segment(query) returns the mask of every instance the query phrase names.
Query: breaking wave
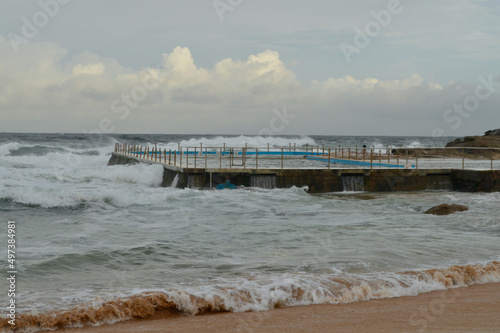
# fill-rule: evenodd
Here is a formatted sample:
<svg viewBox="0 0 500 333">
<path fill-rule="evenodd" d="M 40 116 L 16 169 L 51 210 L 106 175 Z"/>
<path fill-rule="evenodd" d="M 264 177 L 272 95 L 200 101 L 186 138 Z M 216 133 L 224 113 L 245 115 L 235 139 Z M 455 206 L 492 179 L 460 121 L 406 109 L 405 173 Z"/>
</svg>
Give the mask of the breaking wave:
<svg viewBox="0 0 500 333">
<path fill-rule="evenodd" d="M 342 274 L 331 276 L 313 276 L 298 274 L 288 274 L 271 281 L 256 281 L 252 279 L 240 282 L 238 286 L 232 285 L 193 290 L 146 291 L 116 299 L 97 298 L 68 310 L 55 311 L 38 314 L 32 313 L 25 313 L 17 315 L 15 331 L 29 331 L 50 330 L 67 327 L 80 327 L 84 325 L 94 325 L 109 324 L 134 318 L 145 318 L 158 313 L 169 314 L 197 315 L 207 313 L 228 312 L 263 311 L 281 307 L 316 304 L 338 304 L 384 298 L 415 295 L 430 291 L 500 281 L 500 262 L 495 261 L 484 265 L 477 264 L 473 265 L 454 266 L 444 269 L 433 269 L 421 271 L 410 271 L 379 276 L 364 274 Z M 9 330 L 8 318 L 3 317 L 0 327 Z"/>
<path fill-rule="evenodd" d="M 268 142 L 271 148 L 276 147 L 284 147 L 294 143 L 298 147 L 303 147 L 307 145 L 312 146 L 317 145 L 314 139 L 307 136 L 295 137 L 285 137 L 271 136 L 267 137 L 263 136 L 249 136 L 241 135 L 236 137 L 219 136 L 212 138 L 193 138 L 178 142 L 158 143 L 162 147 L 166 147 L 166 149 L 177 149 L 179 145 L 183 147 L 199 147 L 201 143 L 203 147 L 221 147 L 225 145 L 227 147 L 243 147 L 247 145 L 250 147 L 267 147 Z"/>
</svg>

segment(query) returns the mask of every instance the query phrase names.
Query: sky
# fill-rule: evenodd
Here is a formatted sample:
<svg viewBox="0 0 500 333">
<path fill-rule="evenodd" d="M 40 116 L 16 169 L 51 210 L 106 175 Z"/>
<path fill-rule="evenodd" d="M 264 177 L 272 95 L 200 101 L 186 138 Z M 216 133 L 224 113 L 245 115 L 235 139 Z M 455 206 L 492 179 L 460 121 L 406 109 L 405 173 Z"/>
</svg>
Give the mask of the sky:
<svg viewBox="0 0 500 333">
<path fill-rule="evenodd" d="M 448 136 L 479 135 L 489 129 L 500 128 L 500 0 L 250 0 L 44 0 L 34 1 L 0 0 L 0 132 L 211 134 L 288 135 L 359 135 Z"/>
</svg>

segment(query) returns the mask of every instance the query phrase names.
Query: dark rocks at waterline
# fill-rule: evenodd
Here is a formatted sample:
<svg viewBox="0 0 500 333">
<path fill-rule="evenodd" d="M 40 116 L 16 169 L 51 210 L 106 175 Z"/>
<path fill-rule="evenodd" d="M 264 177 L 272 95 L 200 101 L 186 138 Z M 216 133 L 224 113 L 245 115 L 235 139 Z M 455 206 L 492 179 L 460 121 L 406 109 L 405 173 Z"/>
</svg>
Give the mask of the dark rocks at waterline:
<svg viewBox="0 0 500 333">
<path fill-rule="evenodd" d="M 487 131 L 484 136 L 468 136 L 461 138 L 456 139 L 446 144 L 446 147 L 467 147 L 490 148 L 500 148 L 500 128 L 495 130 Z"/>
<path fill-rule="evenodd" d="M 500 128 L 498 129 L 492 130 L 485 132 L 485 136 L 500 136 Z"/>
<path fill-rule="evenodd" d="M 439 215 L 449 215 L 454 213 L 457 212 L 467 211 L 469 209 L 468 206 L 455 204 L 447 205 L 449 204 L 440 204 L 442 205 L 435 206 L 429 209 L 424 213 L 426 214 Z"/>
</svg>

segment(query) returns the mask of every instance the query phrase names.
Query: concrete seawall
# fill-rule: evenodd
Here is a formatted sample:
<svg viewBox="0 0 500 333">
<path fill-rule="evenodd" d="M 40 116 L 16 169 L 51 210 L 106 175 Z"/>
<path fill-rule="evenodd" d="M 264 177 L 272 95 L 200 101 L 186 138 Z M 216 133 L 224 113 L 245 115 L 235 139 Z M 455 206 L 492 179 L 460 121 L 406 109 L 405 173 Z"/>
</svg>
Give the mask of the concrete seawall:
<svg viewBox="0 0 500 333">
<path fill-rule="evenodd" d="M 221 169 L 187 168 L 163 164 L 164 171 L 162 186 L 169 187 L 177 175 L 177 188 L 213 188 L 229 180 L 233 185 L 253 186 L 269 188 L 283 188 L 309 186 L 309 193 L 338 192 L 351 189 L 352 183 L 356 186 L 355 190 L 362 190 L 370 192 L 441 190 L 447 190 L 467 192 L 495 192 L 500 191 L 500 170 L 494 170 L 418 169 L 293 169 Z M 122 165 L 142 163 L 155 163 L 143 159 L 126 156 L 118 153 L 113 153 L 107 165 Z"/>
</svg>

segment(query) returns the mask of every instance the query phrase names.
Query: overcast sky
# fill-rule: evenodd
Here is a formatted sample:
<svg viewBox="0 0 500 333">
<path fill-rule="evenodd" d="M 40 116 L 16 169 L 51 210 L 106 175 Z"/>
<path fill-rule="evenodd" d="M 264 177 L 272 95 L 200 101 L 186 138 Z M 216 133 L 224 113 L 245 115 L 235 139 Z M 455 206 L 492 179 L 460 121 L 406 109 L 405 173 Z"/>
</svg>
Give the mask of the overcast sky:
<svg viewBox="0 0 500 333">
<path fill-rule="evenodd" d="M 488 0 L 197 0 L 46 0 L 34 1 L 0 0 L 0 132 L 71 132 L 233 134 L 417 135 L 427 136 L 436 135 L 456 136 L 480 134 L 489 129 L 500 127 L 500 1 Z"/>
</svg>

